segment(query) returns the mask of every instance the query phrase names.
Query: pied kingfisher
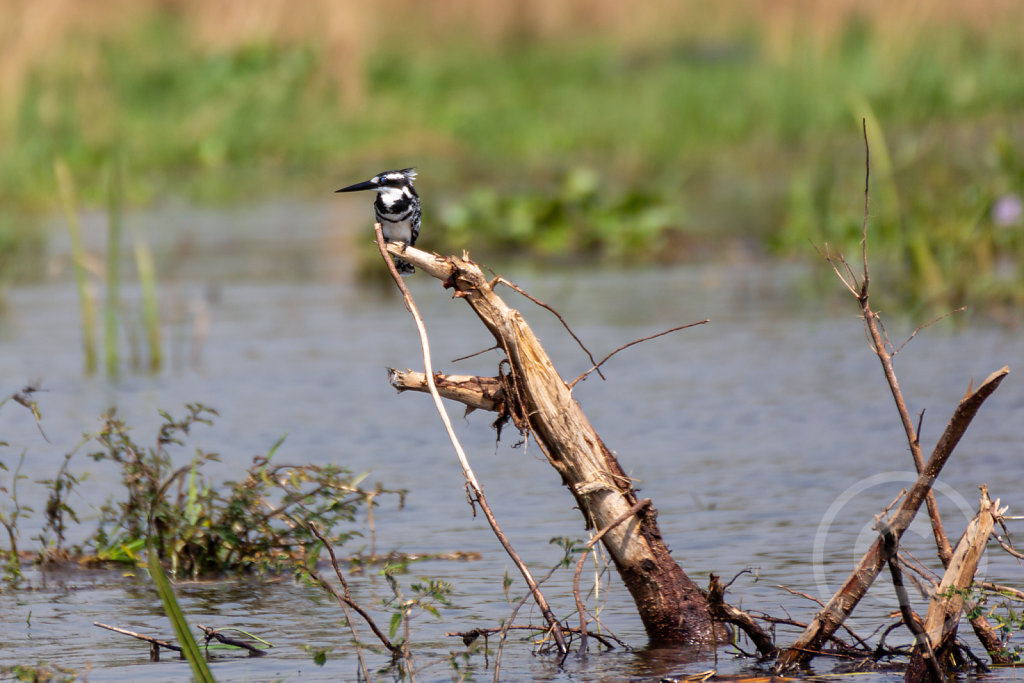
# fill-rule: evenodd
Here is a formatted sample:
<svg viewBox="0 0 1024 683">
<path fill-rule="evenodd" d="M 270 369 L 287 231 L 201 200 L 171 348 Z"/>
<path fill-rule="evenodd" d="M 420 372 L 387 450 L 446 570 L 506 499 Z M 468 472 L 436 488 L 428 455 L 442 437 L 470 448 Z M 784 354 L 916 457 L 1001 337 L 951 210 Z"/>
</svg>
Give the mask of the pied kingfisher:
<svg viewBox="0 0 1024 683">
<path fill-rule="evenodd" d="M 376 220 L 381 223 L 383 235 L 386 241 L 402 242 L 407 246 L 415 245 L 420 229 L 421 219 L 421 206 L 419 197 L 413 186 L 413 181 L 416 177 L 416 170 L 411 168 L 383 172 L 366 181 L 337 190 L 336 192 L 347 192 L 365 190 L 374 190 L 378 193 L 374 203 Z M 411 264 L 396 257 L 395 262 L 397 270 L 404 275 L 413 273 L 415 269 Z"/>
</svg>

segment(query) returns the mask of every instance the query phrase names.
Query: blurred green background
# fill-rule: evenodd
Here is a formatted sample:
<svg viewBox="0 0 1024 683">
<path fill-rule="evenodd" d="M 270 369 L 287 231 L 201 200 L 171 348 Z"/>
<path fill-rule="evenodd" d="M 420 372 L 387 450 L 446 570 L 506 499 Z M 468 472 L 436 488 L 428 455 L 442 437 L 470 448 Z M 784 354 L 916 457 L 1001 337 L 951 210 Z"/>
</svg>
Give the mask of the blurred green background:
<svg viewBox="0 0 1024 683">
<path fill-rule="evenodd" d="M 130 207 L 176 200 L 199 204 L 261 201 L 276 197 L 326 199 L 334 189 L 391 167 L 418 166 L 425 203 L 425 247 L 436 250 L 469 248 L 480 258 L 525 255 L 558 263 L 668 263 L 741 256 L 814 259 L 817 244 L 857 253 L 863 203 L 864 150 L 859 122 L 867 119 L 872 155 L 872 254 L 907 310 L 927 314 L 966 303 L 1002 321 L 1015 321 L 1024 298 L 1024 71 L 1024 3 L 990 0 L 895 3 L 869 0 L 726 2 L 579 0 L 393 0 L 383 3 L 325 0 L 160 0 L 0 0 L 0 265 L 3 280 L 39 277 L 47 236 L 40 226 L 60 210 L 53 164 L 66 162 L 83 206 L 103 206 L 112 159 L 123 165 L 123 196 Z"/>
</svg>

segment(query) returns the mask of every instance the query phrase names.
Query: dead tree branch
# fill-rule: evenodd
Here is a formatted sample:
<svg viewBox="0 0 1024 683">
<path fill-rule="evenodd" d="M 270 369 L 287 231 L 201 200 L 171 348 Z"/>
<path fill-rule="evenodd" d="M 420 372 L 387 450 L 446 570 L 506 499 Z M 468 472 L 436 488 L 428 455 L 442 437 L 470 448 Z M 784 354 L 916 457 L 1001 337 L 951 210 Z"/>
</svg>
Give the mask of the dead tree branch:
<svg viewBox="0 0 1024 683">
<path fill-rule="evenodd" d="M 468 375 L 446 375 L 435 371 L 433 378 L 435 387 L 441 396 L 464 404 L 469 408 L 501 413 L 504 409 L 505 399 L 501 377 L 484 377 Z M 409 390 L 424 393 L 430 393 L 430 388 L 425 373 L 389 368 L 389 381 L 399 392 Z"/>
<path fill-rule="evenodd" d="M 505 399 L 517 421 L 517 426 L 530 432 L 575 499 L 589 528 L 605 529 L 639 503 L 628 476 L 592 426 L 521 314 L 507 305 L 495 292 L 479 266 L 465 258 L 443 257 L 393 243 L 386 248 L 441 281 L 470 306 L 506 354 L 510 369 L 508 377 L 512 391 L 505 390 Z M 601 539 L 632 596 L 651 641 L 666 643 L 712 643 L 724 639 L 724 633 L 714 634 L 716 628 L 703 593 L 672 558 L 661 536 L 653 506 L 643 506 L 625 522 L 615 526 Z"/>
<path fill-rule="evenodd" d="M 420 338 L 427 384 L 440 417 L 461 465 L 470 493 L 471 500 L 479 505 L 496 536 L 520 572 L 550 628 L 560 653 L 564 654 L 568 651 L 559 623 L 526 565 L 511 544 L 501 529 L 472 470 L 467 457 L 453 428 L 433 379 L 432 363 L 426 330 L 413 298 L 388 253 L 388 246 L 385 242 L 380 222 L 374 226 L 379 251 L 403 297 L 406 307 L 414 319 Z M 406 246 L 392 243 L 391 247 L 404 252 Z M 425 271 L 431 272 L 431 267 L 424 267 Z"/>
<path fill-rule="evenodd" d="M 890 527 L 896 544 L 923 502 L 927 503 L 938 554 L 944 565 L 948 565 L 952 552 L 941 522 L 931 486 L 982 403 L 998 386 L 1010 370 L 1006 367 L 990 375 L 978 389 L 961 400 L 926 465 L 923 460 L 919 439 L 897 381 L 882 321 L 869 304 L 869 267 L 867 253 L 867 231 L 870 203 L 870 153 L 867 139 L 866 122 L 862 121 L 865 146 L 865 196 L 861 243 L 862 273 L 860 281 L 843 257 L 826 254 L 826 259 L 842 282 L 856 297 L 860 306 L 866 332 L 879 359 L 899 414 L 918 474 L 918 479 L 905 497 Z M 854 609 L 885 563 L 882 541 L 878 538 L 843 585 L 789 649 L 784 652 L 777 663 L 777 670 L 784 671 L 808 660 L 812 651 L 817 649 L 839 626 Z M 975 623 L 975 628 L 984 642 L 987 623 Z"/>
<path fill-rule="evenodd" d="M 206 626 L 202 624 L 197 624 L 197 628 L 203 631 L 207 645 L 211 639 L 223 644 L 246 650 L 250 657 L 261 657 L 266 655 L 266 651 L 244 640 L 225 635 L 224 630 Z M 228 629 L 233 630 L 237 631 L 237 629 Z"/>
<path fill-rule="evenodd" d="M 94 621 L 92 625 L 141 640 L 150 644 L 151 648 L 151 653 L 150 657 L 152 661 L 159 661 L 159 649 L 164 648 L 178 653 L 183 659 L 182 647 L 173 643 L 125 629 Z"/>
<path fill-rule="evenodd" d="M 942 680 L 941 671 L 937 663 L 926 634 L 918 616 L 913 612 L 907 592 L 904 585 L 902 573 L 899 568 L 897 554 L 899 546 L 899 540 L 888 525 L 883 522 L 879 516 L 878 529 L 882 547 L 882 551 L 889 568 L 903 623 L 913 635 L 916 644 L 922 645 L 926 648 L 924 660 L 929 670 L 936 679 L 937 683 Z"/>
<path fill-rule="evenodd" d="M 885 563 L 880 539 L 873 543 L 849 577 L 790 648 L 783 653 L 777 664 L 778 671 L 786 670 L 809 659 L 809 653 L 819 649 L 822 643 L 836 630 L 855 608 Z M 901 538 L 923 502 L 932 485 L 961 437 L 982 404 L 995 390 L 1009 373 L 1009 369 L 1005 367 L 990 375 L 973 393 L 961 400 L 924 469 L 903 500 L 890 526 L 897 539 Z"/>
<path fill-rule="evenodd" d="M 780 657 L 776 667 L 780 671 L 787 670 L 807 660 L 853 611 L 884 565 L 885 561 L 880 539 L 876 539 L 844 583 L 799 637 Z M 973 393 L 961 400 L 923 470 L 904 498 L 889 526 L 897 539 L 901 538 L 963 434 L 983 403 L 996 389 L 1010 371 L 1005 367 L 990 375 Z"/>
</svg>

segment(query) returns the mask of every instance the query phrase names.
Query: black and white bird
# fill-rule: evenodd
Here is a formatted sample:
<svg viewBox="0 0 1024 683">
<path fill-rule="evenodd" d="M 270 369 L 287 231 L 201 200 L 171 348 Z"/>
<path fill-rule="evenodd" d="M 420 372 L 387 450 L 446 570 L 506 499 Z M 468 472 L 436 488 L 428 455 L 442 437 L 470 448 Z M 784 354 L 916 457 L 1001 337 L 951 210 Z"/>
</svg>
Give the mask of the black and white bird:
<svg viewBox="0 0 1024 683">
<path fill-rule="evenodd" d="M 421 203 L 413 184 L 417 174 L 414 168 L 381 172 L 369 180 L 340 189 L 335 192 L 348 192 L 364 190 L 374 190 L 378 193 L 374 203 L 376 221 L 381 223 L 383 236 L 387 242 L 401 242 L 408 246 L 414 246 L 420 232 L 421 216 Z M 415 270 L 411 264 L 396 257 L 395 263 L 397 269 L 402 275 L 412 274 Z"/>
</svg>

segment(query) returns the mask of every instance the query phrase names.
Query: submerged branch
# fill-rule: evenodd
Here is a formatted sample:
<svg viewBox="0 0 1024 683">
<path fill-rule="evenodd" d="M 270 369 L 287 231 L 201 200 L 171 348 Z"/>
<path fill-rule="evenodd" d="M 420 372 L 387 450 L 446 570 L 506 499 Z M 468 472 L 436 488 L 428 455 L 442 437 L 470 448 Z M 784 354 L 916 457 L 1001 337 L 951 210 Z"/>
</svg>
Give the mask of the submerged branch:
<svg viewBox="0 0 1024 683">
<path fill-rule="evenodd" d="M 770 635 L 759 626 L 749 614 L 724 602 L 725 585 L 722 584 L 718 575 L 711 573 L 708 591 L 708 601 L 713 613 L 717 619 L 738 626 L 751 640 L 762 657 L 773 657 L 778 653 L 778 649 Z"/>
</svg>

